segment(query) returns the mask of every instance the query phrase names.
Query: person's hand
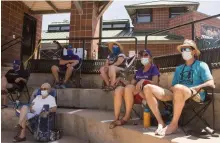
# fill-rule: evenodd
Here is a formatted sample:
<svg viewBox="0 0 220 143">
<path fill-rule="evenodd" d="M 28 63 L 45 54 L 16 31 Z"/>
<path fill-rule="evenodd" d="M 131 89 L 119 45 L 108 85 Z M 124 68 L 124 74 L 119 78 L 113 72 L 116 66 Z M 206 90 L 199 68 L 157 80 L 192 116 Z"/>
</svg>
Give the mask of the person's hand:
<svg viewBox="0 0 220 143">
<path fill-rule="evenodd" d="M 198 92 L 201 88 L 198 86 L 194 86 L 196 87 L 191 87 L 191 89 L 197 91 Z"/>
<path fill-rule="evenodd" d="M 33 113 L 37 112 L 33 109 L 30 109 L 31 114 L 32 113 Z"/>
<path fill-rule="evenodd" d="M 136 90 L 139 91 L 142 89 L 143 83 L 145 80 L 143 79 L 139 81 L 136 85 Z"/>
<path fill-rule="evenodd" d="M 20 78 L 16 78 L 15 81 L 17 83 L 21 81 L 23 79 L 19 77 Z"/>
<path fill-rule="evenodd" d="M 67 64 L 66 66 L 68 69 L 71 65 L 72 64 Z"/>
</svg>

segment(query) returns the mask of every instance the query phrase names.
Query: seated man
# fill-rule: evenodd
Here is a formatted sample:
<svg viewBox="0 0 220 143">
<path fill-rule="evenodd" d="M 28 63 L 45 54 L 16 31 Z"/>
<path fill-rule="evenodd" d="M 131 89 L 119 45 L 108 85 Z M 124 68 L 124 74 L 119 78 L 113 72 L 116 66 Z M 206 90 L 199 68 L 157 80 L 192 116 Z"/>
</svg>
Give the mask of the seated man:
<svg viewBox="0 0 220 143">
<path fill-rule="evenodd" d="M 143 99 L 145 99 L 142 88 L 143 86 L 144 85 L 148 83 L 158 85 L 159 77 L 160 74 L 158 68 L 152 62 L 153 58 L 151 52 L 148 50 L 142 50 L 144 51 L 140 51 L 141 62 L 143 66 L 142 68 L 138 69 L 136 73 L 135 74 L 134 78 L 131 82 L 131 84 L 127 85 L 124 87 L 120 86 L 115 89 L 114 96 L 114 108 L 115 120 L 111 123 L 109 128 L 111 129 L 117 126 L 119 126 L 123 125 L 130 119 L 130 115 L 132 110 L 133 104 L 136 103 L 141 104 Z M 124 97 L 126 110 L 124 117 L 121 119 L 119 119 L 120 113 L 120 109 L 123 101 L 122 100 Z"/>
<path fill-rule="evenodd" d="M 2 89 L 3 101 L 2 109 L 3 108 L 7 107 L 7 91 L 14 92 L 15 90 L 22 91 L 26 83 L 29 76 L 29 74 L 25 69 L 24 71 L 23 65 L 20 60 L 14 60 L 13 63 L 13 69 L 9 70 L 4 77 L 3 75 L 1 81 L 2 85 Z"/>
<path fill-rule="evenodd" d="M 209 86 L 214 88 L 215 87 L 213 78 L 211 74 L 208 66 L 206 63 L 196 60 L 196 57 L 199 56 L 200 52 L 197 47 L 194 41 L 186 39 L 183 44 L 177 47 L 178 51 L 182 53 L 182 56 L 185 61 L 185 64 L 178 66 L 175 71 L 171 89 L 170 90 L 164 89 L 158 86 L 149 84 L 149 85 L 144 86 L 144 93 L 147 100 L 148 105 L 155 116 L 158 122 L 158 128 L 155 133 L 159 135 L 166 135 L 174 133 L 178 127 L 178 122 L 184 106 L 186 100 L 193 96 L 194 96 L 193 100 L 197 102 L 204 101 L 206 97 L 204 96 L 206 95 L 202 88 Z M 158 108 L 158 104 L 156 99 L 163 101 L 173 100 L 173 118 L 171 122 L 167 127 L 165 124 L 161 117 L 161 115 Z"/>
<path fill-rule="evenodd" d="M 32 118 L 41 114 L 42 109 L 44 105 L 49 105 L 49 112 L 56 112 L 57 107 L 56 102 L 54 97 L 48 94 L 50 92 L 51 88 L 50 84 L 48 83 L 43 83 L 41 87 L 41 95 L 35 96 L 37 97 L 33 100 L 31 106 L 30 104 L 30 108 L 27 106 L 23 106 L 20 111 L 19 121 L 17 126 L 15 127 L 18 128 L 18 132 L 17 136 L 14 137 L 14 141 L 17 142 L 25 141 L 26 140 L 26 136 L 25 132 L 26 128 L 26 121 Z"/>
<path fill-rule="evenodd" d="M 64 53 L 59 62 L 59 67 L 55 65 L 54 65 L 51 67 L 52 73 L 55 79 L 55 85 L 56 83 L 55 88 L 66 88 L 66 84 L 69 79 L 71 76 L 75 66 L 78 64 L 80 59 L 79 56 L 74 54 L 72 48 L 72 47 L 70 44 L 67 48 L 67 53 Z M 59 77 L 59 72 L 62 72 L 60 71 L 65 72 L 65 77 L 63 82 L 64 83 L 60 82 Z M 66 50 L 65 48 L 64 51 Z"/>
<path fill-rule="evenodd" d="M 111 53 L 107 58 L 105 65 L 102 67 L 100 69 L 101 76 L 104 81 L 106 86 L 103 88 L 106 90 L 113 90 L 115 88 L 116 76 L 117 72 L 121 71 L 122 69 L 123 71 L 126 66 L 126 57 L 124 53 L 123 55 L 123 48 L 120 44 L 116 42 L 112 42 L 111 44 L 110 42 L 108 47 L 111 52 Z"/>
</svg>

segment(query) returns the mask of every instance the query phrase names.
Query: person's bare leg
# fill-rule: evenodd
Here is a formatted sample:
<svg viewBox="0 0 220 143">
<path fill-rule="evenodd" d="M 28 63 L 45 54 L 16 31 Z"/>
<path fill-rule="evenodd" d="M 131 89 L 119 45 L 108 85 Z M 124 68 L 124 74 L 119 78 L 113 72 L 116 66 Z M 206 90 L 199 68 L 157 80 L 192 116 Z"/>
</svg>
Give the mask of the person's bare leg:
<svg viewBox="0 0 220 143">
<path fill-rule="evenodd" d="M 185 86 L 177 84 L 173 88 L 173 103 L 174 107 L 173 112 L 173 118 L 170 124 L 171 125 L 166 126 L 163 131 L 162 134 L 162 135 L 166 135 L 171 134 L 177 130 L 178 126 L 178 122 L 182 112 L 183 108 L 185 104 L 185 101 L 191 96 L 191 92 L 189 88 Z"/>
<path fill-rule="evenodd" d="M 165 128 L 165 124 L 163 120 L 162 121 L 162 117 L 159 110 L 157 98 L 158 99 L 162 101 L 165 101 L 172 100 L 172 93 L 167 91 L 168 92 L 166 93 L 164 89 L 158 86 L 149 84 L 144 86 L 144 93 L 147 103 L 149 107 L 153 113 L 158 122 L 158 129 L 154 132 L 157 134 L 159 130 L 161 130 L 164 126 Z M 168 95 L 166 95 L 167 93 Z"/>
<path fill-rule="evenodd" d="M 125 102 L 126 110 L 125 116 L 123 118 L 124 121 L 128 121 L 130 118 L 132 109 L 134 102 L 134 98 L 135 86 L 133 85 L 127 85 L 125 88 L 124 98 Z"/>
<path fill-rule="evenodd" d="M 118 120 L 120 115 L 121 106 L 123 101 L 124 90 L 125 88 L 121 86 L 117 88 L 116 87 L 114 94 L 114 110 L 115 120 Z"/>
<path fill-rule="evenodd" d="M 1 79 L 1 90 L 3 90 L 7 92 L 7 87 L 6 89 L 8 82 L 5 76 L 2 76 Z M 7 105 L 8 103 L 7 94 L 3 93 L 2 94 L 3 103 L 2 101 L 3 105 Z"/>
<path fill-rule="evenodd" d="M 26 116 L 28 112 L 29 109 L 28 106 L 22 106 L 20 113 L 19 120 L 19 122 L 18 123 L 23 127 L 22 125 L 25 120 L 26 123 Z"/>
<path fill-rule="evenodd" d="M 21 122 L 22 129 L 20 134 L 19 137 L 22 138 L 26 137 L 26 119 L 25 117 L 22 123 Z"/>
<path fill-rule="evenodd" d="M 59 68 L 57 66 L 53 65 L 51 68 L 51 70 L 56 82 L 58 83 L 59 81 L 59 76 L 58 71 L 59 73 Z"/>
<path fill-rule="evenodd" d="M 107 72 L 108 74 L 108 67 L 104 66 L 100 68 L 100 74 L 106 85 L 109 86 L 110 82 L 109 84 L 109 78 Z"/>
<path fill-rule="evenodd" d="M 110 85 L 113 86 L 115 85 L 116 81 L 116 75 L 121 69 L 122 71 L 122 68 L 115 66 L 111 65 L 113 66 L 109 66 L 109 70 L 108 74 L 110 78 Z"/>
<path fill-rule="evenodd" d="M 68 81 L 71 76 L 73 71 L 73 67 L 68 67 L 66 70 L 64 82 L 65 83 Z"/>
</svg>

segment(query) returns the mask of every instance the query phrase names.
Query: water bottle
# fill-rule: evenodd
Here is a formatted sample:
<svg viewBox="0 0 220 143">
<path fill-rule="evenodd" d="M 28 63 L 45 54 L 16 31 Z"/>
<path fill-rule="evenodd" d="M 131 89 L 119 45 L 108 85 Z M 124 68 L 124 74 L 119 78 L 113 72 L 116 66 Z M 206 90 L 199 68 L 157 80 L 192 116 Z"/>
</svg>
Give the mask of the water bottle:
<svg viewBox="0 0 220 143">
<path fill-rule="evenodd" d="M 144 128 L 147 128 L 151 126 L 151 120 L 150 109 L 146 108 L 144 110 L 144 117 L 143 122 Z"/>
<path fill-rule="evenodd" d="M 15 109 L 18 109 L 20 104 L 20 101 L 18 100 L 16 100 L 15 105 Z"/>
</svg>

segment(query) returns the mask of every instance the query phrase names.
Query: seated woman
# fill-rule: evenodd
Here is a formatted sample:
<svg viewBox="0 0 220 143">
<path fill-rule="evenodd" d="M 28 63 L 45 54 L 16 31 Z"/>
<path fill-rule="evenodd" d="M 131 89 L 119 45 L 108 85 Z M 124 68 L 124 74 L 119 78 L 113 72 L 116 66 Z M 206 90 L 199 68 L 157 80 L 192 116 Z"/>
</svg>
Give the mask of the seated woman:
<svg viewBox="0 0 220 143">
<path fill-rule="evenodd" d="M 148 83 L 150 84 L 154 84 L 158 85 L 159 80 L 159 76 L 160 74 L 156 65 L 152 64 L 152 56 L 150 51 L 148 50 L 144 50 L 139 53 L 141 58 L 141 62 L 144 67 L 136 71 L 134 78 L 131 82 L 131 84 L 129 84 L 124 87 L 120 86 L 117 88 L 116 89 L 114 95 L 114 108 L 115 120 L 111 123 L 109 128 L 111 129 L 117 126 L 123 125 L 130 119 L 130 115 L 132 110 L 133 105 L 135 101 L 136 100 L 140 100 L 142 101 L 145 97 L 143 93 L 143 85 Z M 122 101 L 123 97 L 125 101 L 126 111 L 125 116 L 121 119 L 119 119 L 120 114 L 120 110 L 122 103 Z"/>
<path fill-rule="evenodd" d="M 109 43 L 108 47 L 111 52 L 111 53 L 107 58 L 105 65 L 102 67 L 100 69 L 101 76 L 104 81 L 106 86 L 103 88 L 106 90 L 113 90 L 115 88 L 116 76 L 117 72 L 121 71 L 122 69 L 123 71 L 126 66 L 126 58 L 125 54 L 121 53 L 123 52 L 123 48 L 120 43 L 115 42 L 111 42 L 113 43 Z"/>
<path fill-rule="evenodd" d="M 51 87 L 49 83 L 43 83 L 41 87 L 41 95 L 37 96 L 36 97 L 32 102 L 30 108 L 27 106 L 23 106 L 20 111 L 19 121 L 17 126 L 15 127 L 18 128 L 18 132 L 16 136 L 14 138 L 14 142 L 18 142 L 25 141 L 26 139 L 25 128 L 26 130 L 26 121 L 32 118 L 41 114 L 42 109 L 44 105 L 49 105 L 49 112 L 56 112 L 56 108 L 57 108 L 56 102 L 54 97 L 48 94 L 49 92 L 50 94 Z"/>
</svg>

